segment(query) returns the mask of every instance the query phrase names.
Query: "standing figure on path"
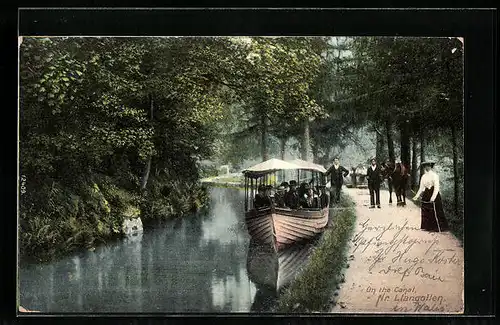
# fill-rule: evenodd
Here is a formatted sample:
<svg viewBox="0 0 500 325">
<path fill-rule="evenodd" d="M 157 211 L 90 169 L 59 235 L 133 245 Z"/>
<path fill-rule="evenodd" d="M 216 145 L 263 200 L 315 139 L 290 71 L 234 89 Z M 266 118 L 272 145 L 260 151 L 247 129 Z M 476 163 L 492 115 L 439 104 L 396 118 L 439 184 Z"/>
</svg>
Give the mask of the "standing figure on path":
<svg viewBox="0 0 500 325">
<path fill-rule="evenodd" d="M 326 176 L 330 175 L 330 185 L 331 183 L 330 192 L 331 199 L 330 202 L 337 204 L 340 202 L 340 196 L 341 188 L 343 184 L 343 178 L 347 176 L 350 173 L 347 169 L 340 165 L 339 159 L 337 156 L 334 160 L 334 164 L 326 171 Z"/>
<path fill-rule="evenodd" d="M 371 158 L 371 166 L 367 170 L 366 177 L 368 181 L 368 186 L 370 194 L 370 208 L 375 208 L 375 203 L 379 209 L 381 208 L 380 203 L 380 186 L 382 178 L 381 167 L 377 163 L 375 158 Z"/>
<path fill-rule="evenodd" d="M 434 171 L 433 169 L 435 162 L 424 162 L 420 165 L 424 168 L 425 173 L 421 177 L 419 189 L 413 199 L 417 201 L 422 193 L 421 212 L 421 229 L 428 231 L 438 231 L 440 232 L 448 230 L 448 223 L 445 217 L 441 197 L 439 191 L 440 191 L 439 176 Z"/>
</svg>

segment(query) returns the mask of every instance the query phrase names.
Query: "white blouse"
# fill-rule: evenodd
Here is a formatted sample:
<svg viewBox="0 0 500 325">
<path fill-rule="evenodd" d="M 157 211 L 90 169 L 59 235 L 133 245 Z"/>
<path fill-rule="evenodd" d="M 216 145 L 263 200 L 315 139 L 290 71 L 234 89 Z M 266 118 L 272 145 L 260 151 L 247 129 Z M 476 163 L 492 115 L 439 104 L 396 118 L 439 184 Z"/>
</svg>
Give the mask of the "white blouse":
<svg viewBox="0 0 500 325">
<path fill-rule="evenodd" d="M 419 196 L 425 189 L 429 189 L 433 187 L 434 185 L 434 188 L 433 193 L 431 197 L 431 201 L 434 201 L 438 194 L 440 189 L 439 182 L 439 177 L 437 173 L 436 173 L 432 170 L 431 170 L 427 172 L 421 177 L 419 189 L 415 196 Z"/>
</svg>

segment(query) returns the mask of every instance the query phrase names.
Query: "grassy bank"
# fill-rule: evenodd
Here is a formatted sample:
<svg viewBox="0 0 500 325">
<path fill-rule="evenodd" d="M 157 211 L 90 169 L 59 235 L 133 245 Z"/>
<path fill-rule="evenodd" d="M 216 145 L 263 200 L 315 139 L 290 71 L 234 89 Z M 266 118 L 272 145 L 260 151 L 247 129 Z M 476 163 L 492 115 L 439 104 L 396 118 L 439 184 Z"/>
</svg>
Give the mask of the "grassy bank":
<svg viewBox="0 0 500 325">
<path fill-rule="evenodd" d="M 463 192 L 459 198 L 459 202 L 457 210 L 455 210 L 453 200 L 453 194 L 451 190 L 444 190 L 441 195 L 442 199 L 445 216 L 448 221 L 451 233 L 453 233 L 458 240 L 463 244 L 464 218 L 464 208 L 463 201 L 464 203 Z"/>
<path fill-rule="evenodd" d="M 327 311 L 331 308 L 332 299 L 335 290 L 339 288 L 340 283 L 344 281 L 342 271 L 347 265 L 346 253 L 347 251 L 347 244 L 352 234 L 354 228 L 356 217 L 354 209 L 354 204 L 349 197 L 342 195 L 341 200 L 341 206 L 347 208 L 344 210 L 333 210 L 335 214 L 333 218 L 334 226 L 326 230 L 313 254 L 309 263 L 301 274 L 282 295 L 279 299 L 275 312 L 282 313 L 320 312 Z"/>
</svg>

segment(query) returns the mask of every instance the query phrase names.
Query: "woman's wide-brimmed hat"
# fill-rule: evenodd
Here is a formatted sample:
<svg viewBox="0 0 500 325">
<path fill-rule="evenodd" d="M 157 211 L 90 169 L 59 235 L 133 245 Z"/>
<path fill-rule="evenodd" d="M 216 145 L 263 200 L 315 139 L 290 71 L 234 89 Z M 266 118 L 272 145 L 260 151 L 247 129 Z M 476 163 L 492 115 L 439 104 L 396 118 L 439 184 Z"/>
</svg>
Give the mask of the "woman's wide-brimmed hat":
<svg viewBox="0 0 500 325">
<path fill-rule="evenodd" d="M 430 166 L 432 168 L 434 167 L 435 163 L 434 161 L 425 161 L 420 164 L 421 167 Z"/>
</svg>

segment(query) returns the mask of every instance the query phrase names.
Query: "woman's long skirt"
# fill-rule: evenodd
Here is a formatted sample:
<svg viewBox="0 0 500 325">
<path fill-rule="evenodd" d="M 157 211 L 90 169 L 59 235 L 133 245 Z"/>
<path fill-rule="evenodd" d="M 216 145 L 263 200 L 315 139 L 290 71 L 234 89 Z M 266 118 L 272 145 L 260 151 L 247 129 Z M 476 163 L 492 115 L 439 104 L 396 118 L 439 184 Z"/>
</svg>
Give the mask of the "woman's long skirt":
<svg viewBox="0 0 500 325">
<path fill-rule="evenodd" d="M 439 192 L 436 197 L 433 203 L 430 200 L 433 193 L 434 187 L 429 189 L 425 189 L 422 196 L 421 213 L 421 229 L 429 231 L 436 231 L 440 232 L 449 230 L 448 223 L 445 217 L 441 197 Z"/>
</svg>

